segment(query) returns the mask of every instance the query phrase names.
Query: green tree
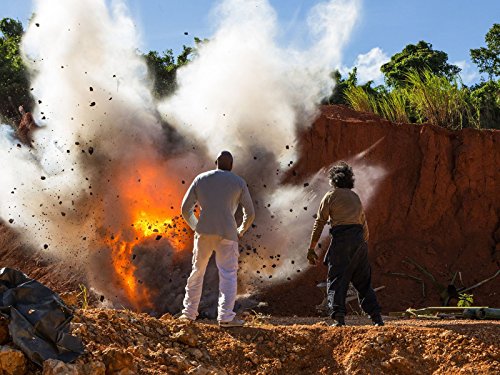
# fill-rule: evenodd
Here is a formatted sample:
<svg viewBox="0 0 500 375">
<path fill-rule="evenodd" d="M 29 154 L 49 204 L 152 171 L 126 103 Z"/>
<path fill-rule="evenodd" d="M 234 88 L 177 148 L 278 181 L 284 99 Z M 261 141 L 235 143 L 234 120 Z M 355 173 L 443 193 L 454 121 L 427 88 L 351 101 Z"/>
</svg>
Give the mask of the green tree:
<svg viewBox="0 0 500 375">
<path fill-rule="evenodd" d="M 152 89 L 155 97 L 159 98 L 167 95 L 173 92 L 176 86 L 176 71 L 177 67 L 173 53 L 173 52 L 170 48 L 161 55 L 156 51 L 150 51 L 148 54 L 144 55 L 153 84 L 153 88 Z"/>
<path fill-rule="evenodd" d="M 21 40 L 23 35 L 23 28 L 20 22 L 9 18 L 5 18 L 0 21 L 0 99 L 0 117 L 12 121 L 17 121 L 19 117 L 17 109 L 19 105 L 23 105 L 27 111 L 33 107 L 33 100 L 30 94 L 29 77 L 28 71 L 23 62 L 20 47 Z"/>
<path fill-rule="evenodd" d="M 357 68 L 355 67 L 349 74 L 347 79 L 343 79 L 341 74 L 339 70 L 336 70 L 331 73 L 330 76 L 335 83 L 332 93 L 330 96 L 323 99 L 322 104 L 340 104 L 347 105 L 348 102 L 345 96 L 345 91 L 350 87 L 357 85 Z"/>
<path fill-rule="evenodd" d="M 476 115 L 479 119 L 479 122 L 482 128 L 500 129 L 500 81 L 489 80 L 474 86 L 471 89 L 470 99 L 476 111 Z"/>
<path fill-rule="evenodd" d="M 426 71 L 438 76 L 442 76 L 451 79 L 460 72 L 461 69 L 458 66 L 448 63 L 448 56 L 445 52 L 433 49 L 431 44 L 424 41 L 420 41 L 415 45 L 409 44 L 400 52 L 391 57 L 390 61 L 383 65 L 380 70 L 384 73 L 387 84 L 393 87 L 404 87 L 408 85 L 407 78 L 409 73 L 415 71 L 422 73 Z"/>
<path fill-rule="evenodd" d="M 177 75 L 177 70 L 181 67 L 189 63 L 194 56 L 196 56 L 199 46 L 208 41 L 208 39 L 202 39 L 194 37 L 195 45 L 194 47 L 183 46 L 182 52 L 175 58 L 173 52 L 171 49 L 166 50 L 161 56 L 157 51 L 151 51 L 147 54 L 144 55 L 153 83 L 153 93 L 155 97 L 160 98 L 172 94 L 177 87 L 177 83 L 176 79 Z"/>
<path fill-rule="evenodd" d="M 487 47 L 481 47 L 477 49 L 470 49 L 471 60 L 478 66 L 480 72 L 488 74 L 490 81 L 495 77 L 500 77 L 500 24 L 494 24 L 486 34 L 485 39 Z"/>
</svg>

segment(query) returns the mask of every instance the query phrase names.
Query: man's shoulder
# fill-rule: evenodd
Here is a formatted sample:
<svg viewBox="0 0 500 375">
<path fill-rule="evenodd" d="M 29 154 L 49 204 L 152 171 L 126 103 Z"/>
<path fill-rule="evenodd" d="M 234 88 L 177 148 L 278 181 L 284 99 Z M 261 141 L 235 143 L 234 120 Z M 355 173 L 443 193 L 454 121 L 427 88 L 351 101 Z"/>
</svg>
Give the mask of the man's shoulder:
<svg viewBox="0 0 500 375">
<path fill-rule="evenodd" d="M 230 172 L 234 179 L 240 183 L 240 185 L 245 186 L 247 185 L 245 180 L 240 176 L 232 172 Z"/>
<path fill-rule="evenodd" d="M 354 190 L 346 188 L 342 188 L 338 189 L 335 189 L 335 195 L 339 197 L 341 199 L 347 199 L 359 201 L 361 204 L 361 200 L 359 196 Z"/>
<path fill-rule="evenodd" d="M 353 197 L 359 199 L 358 195 L 352 190 L 347 188 L 333 188 L 327 192 L 325 196 L 325 199 L 334 200 L 341 199 L 352 199 Z"/>
<path fill-rule="evenodd" d="M 197 181 L 214 178 L 215 179 L 228 180 L 235 181 L 233 182 L 240 184 L 238 185 L 246 186 L 246 184 L 245 180 L 241 177 L 230 171 L 221 170 L 219 169 L 214 169 L 216 170 L 212 170 L 199 174 L 195 179 L 195 181 Z"/>
<path fill-rule="evenodd" d="M 323 198 L 324 200 L 329 199 L 331 199 L 336 193 L 335 194 L 335 189 L 331 188 L 333 189 L 328 190 L 325 194 Z"/>
<path fill-rule="evenodd" d="M 206 178 L 214 174 L 215 171 L 216 173 L 216 170 L 208 170 L 210 171 L 203 172 L 197 175 L 194 180 L 196 181 L 201 179 Z"/>
</svg>

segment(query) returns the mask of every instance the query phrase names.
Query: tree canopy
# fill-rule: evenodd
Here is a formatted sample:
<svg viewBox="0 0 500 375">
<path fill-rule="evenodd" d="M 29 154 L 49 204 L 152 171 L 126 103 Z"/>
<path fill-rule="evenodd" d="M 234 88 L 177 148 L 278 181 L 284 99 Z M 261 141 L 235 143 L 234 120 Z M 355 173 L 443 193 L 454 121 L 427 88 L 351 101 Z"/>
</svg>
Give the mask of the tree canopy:
<svg viewBox="0 0 500 375">
<path fill-rule="evenodd" d="M 478 66 L 480 72 L 488 74 L 490 81 L 494 77 L 500 77 L 500 24 L 494 24 L 487 33 L 485 37 L 485 40 L 487 47 L 481 47 L 477 49 L 470 49 L 471 60 Z"/>
<path fill-rule="evenodd" d="M 460 68 L 448 62 L 448 55 L 442 51 L 434 50 L 431 44 L 424 41 L 407 45 L 402 51 L 395 54 L 381 69 L 385 76 L 385 84 L 372 88 L 372 80 L 359 86 L 355 66 L 345 79 L 337 69 L 330 75 L 336 84 L 333 90 L 321 103 L 326 104 L 340 104 L 349 105 L 358 110 L 375 112 L 392 121 L 399 122 L 430 122 L 440 113 L 449 116 L 434 122 L 453 129 L 465 127 L 500 128 L 500 82 L 493 78 L 500 76 L 500 24 L 494 24 L 485 36 L 486 46 L 470 50 L 472 60 L 478 65 L 480 72 L 488 74 L 490 80 L 481 82 L 471 87 L 464 86 L 457 77 Z M 33 100 L 30 94 L 30 84 L 28 71 L 23 61 L 20 45 L 24 32 L 22 24 L 18 21 L 10 18 L 0 19 L 0 118 L 14 123 L 19 121 L 18 105 L 22 105 L 30 112 L 33 107 Z M 146 62 L 151 79 L 153 95 L 158 99 L 172 94 L 177 88 L 177 70 L 188 63 L 196 56 L 201 45 L 208 41 L 195 38 L 195 46 L 183 46 L 182 52 L 176 57 L 170 48 L 161 54 L 154 50 L 142 55 Z M 448 114 L 454 114 L 453 119 Z"/>
<path fill-rule="evenodd" d="M 357 68 L 355 67 L 349 74 L 347 79 L 343 79 L 341 74 L 338 69 L 334 70 L 330 75 L 335 83 L 335 85 L 331 94 L 331 95 L 323 100 L 323 104 L 348 104 L 344 94 L 346 89 L 357 84 Z"/>
<path fill-rule="evenodd" d="M 17 109 L 19 105 L 23 105 L 28 111 L 32 106 L 33 101 L 30 95 L 28 71 L 23 63 L 20 48 L 20 44 L 23 33 L 23 28 L 20 22 L 9 18 L 5 18 L 0 21 L 0 31 L 2 35 L 0 37 L 0 98 L 3 98 L 0 102 L 0 116 L 12 121 L 18 118 L 19 114 Z"/>
<path fill-rule="evenodd" d="M 413 71 L 421 72 L 428 71 L 435 75 L 446 77 L 450 79 L 459 73 L 461 69 L 458 66 L 448 63 L 448 56 L 445 52 L 433 49 L 431 44 L 424 41 L 419 41 L 416 45 L 410 44 L 405 47 L 401 52 L 397 53 L 391 57 L 390 61 L 383 65 L 380 70 L 384 73 L 387 84 L 393 87 L 403 87 L 407 85 L 407 75 Z"/>
<path fill-rule="evenodd" d="M 194 37 L 195 47 L 184 46 L 182 51 L 175 59 L 172 49 L 168 49 L 161 55 L 156 51 L 151 51 L 147 54 L 144 55 L 153 84 L 153 93 L 156 98 L 160 98 L 173 93 L 177 87 L 177 81 L 176 79 L 177 69 L 189 63 L 192 57 L 196 55 L 198 48 L 201 44 L 206 43 L 209 39 L 202 39 Z"/>
</svg>

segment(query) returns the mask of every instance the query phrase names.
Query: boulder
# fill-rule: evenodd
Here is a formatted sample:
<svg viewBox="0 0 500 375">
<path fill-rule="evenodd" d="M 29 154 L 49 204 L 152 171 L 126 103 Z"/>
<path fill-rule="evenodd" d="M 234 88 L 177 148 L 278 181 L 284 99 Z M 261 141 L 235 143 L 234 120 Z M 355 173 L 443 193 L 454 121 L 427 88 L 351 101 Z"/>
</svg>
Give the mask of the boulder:
<svg viewBox="0 0 500 375">
<path fill-rule="evenodd" d="M 177 342 L 180 343 L 187 345 L 191 347 L 196 347 L 198 342 L 198 338 L 197 337 L 192 330 L 185 328 L 187 329 L 182 329 L 178 332 L 177 332 L 172 335 L 172 339 Z"/>
<path fill-rule="evenodd" d="M 3 345 L 10 341 L 10 337 L 8 327 L 8 320 L 2 317 L 0 317 L 0 345 Z"/>
<path fill-rule="evenodd" d="M 82 375 L 81 371 L 80 371 L 78 366 L 73 364 L 67 364 L 61 361 L 53 359 L 50 359 L 43 362 L 43 370 L 42 375 Z"/>
<path fill-rule="evenodd" d="M 83 375 L 105 375 L 106 373 L 106 368 L 103 362 L 97 361 L 92 361 L 94 362 L 87 363 L 83 365 L 81 365 L 81 371 Z"/>
<path fill-rule="evenodd" d="M 5 375 L 24 375 L 27 370 L 27 361 L 25 355 L 20 351 L 7 346 L 0 346 L 0 374 Z"/>
<path fill-rule="evenodd" d="M 131 375 L 136 373 L 136 367 L 134 363 L 133 355 L 125 350 L 120 350 L 112 348 L 104 350 L 103 356 L 103 360 L 105 365 L 106 371 L 106 375 Z"/>
</svg>

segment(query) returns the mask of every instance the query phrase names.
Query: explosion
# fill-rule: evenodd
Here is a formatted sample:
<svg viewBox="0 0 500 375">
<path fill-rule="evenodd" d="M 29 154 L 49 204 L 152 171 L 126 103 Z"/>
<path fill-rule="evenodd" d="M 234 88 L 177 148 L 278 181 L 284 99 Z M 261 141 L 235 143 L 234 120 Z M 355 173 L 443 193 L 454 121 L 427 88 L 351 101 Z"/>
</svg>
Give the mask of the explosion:
<svg viewBox="0 0 500 375">
<path fill-rule="evenodd" d="M 217 9 L 217 32 L 201 45 L 194 60 L 178 71 L 178 89 L 172 96 L 158 102 L 152 97 L 146 64 L 137 51 L 140 42 L 135 25 L 122 1 L 86 0 L 36 0 L 34 16 L 23 40 L 23 50 L 32 73 L 33 94 L 37 102 L 34 115 L 41 128 L 33 134 L 33 148 L 18 147 L 10 132 L 0 131 L 0 160 L 5 161 L 0 192 L 0 217 L 26 236 L 25 241 L 36 249 L 42 249 L 51 258 L 73 264 L 84 271 L 91 286 L 113 304 L 126 305 L 138 310 L 177 312 L 181 305 L 184 286 L 191 264 L 192 233 L 180 216 L 180 203 L 188 185 L 197 174 L 213 167 L 214 156 L 222 149 L 230 149 L 235 157 L 235 172 L 246 179 L 255 202 L 256 218 L 254 228 L 244 239 L 240 262 L 242 285 L 261 287 L 266 276 L 266 286 L 294 277 L 306 263 L 301 251 L 306 247 L 312 212 L 291 210 L 292 205 L 318 207 L 320 196 L 313 190 L 325 184 L 317 175 L 308 188 L 281 184 L 290 172 L 297 152 L 295 146 L 296 130 L 312 123 L 321 99 L 331 88 L 330 70 L 340 65 L 341 51 L 355 23 L 359 1 L 331 0 L 320 3 L 312 9 L 309 20 L 313 49 L 301 50 L 281 46 L 277 40 L 278 21 L 274 10 L 266 0 L 256 7 L 252 1 L 223 0 Z M 207 276 L 209 284 L 217 285 L 211 274 L 209 269 Z M 218 292 L 207 288 L 211 299 Z"/>
<path fill-rule="evenodd" d="M 117 277 L 116 280 L 118 287 L 124 291 L 127 301 L 138 311 L 143 310 L 154 309 L 153 299 L 156 295 L 157 290 L 151 290 L 145 282 L 138 278 L 138 268 L 134 261 L 137 256 L 134 252 L 137 246 L 143 246 L 154 251 L 163 251 L 170 249 L 175 252 L 182 252 L 191 246 L 190 235 L 192 234 L 190 229 L 180 217 L 179 208 L 182 197 L 182 191 L 171 182 L 167 174 L 162 173 L 162 168 L 158 168 L 156 162 L 138 162 L 137 173 L 132 176 L 128 174 L 119 180 L 118 186 L 119 198 L 123 207 L 122 211 L 130 218 L 130 227 L 126 229 L 120 228 L 118 232 L 105 235 L 104 243 L 111 249 L 111 263 Z M 158 246 L 151 246 L 152 241 L 158 242 Z"/>
</svg>

